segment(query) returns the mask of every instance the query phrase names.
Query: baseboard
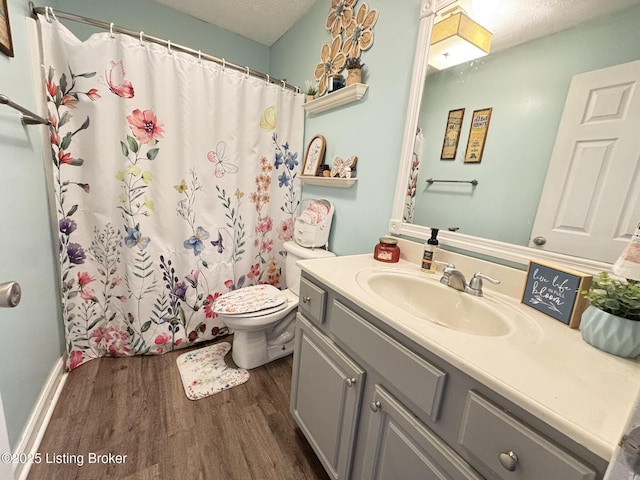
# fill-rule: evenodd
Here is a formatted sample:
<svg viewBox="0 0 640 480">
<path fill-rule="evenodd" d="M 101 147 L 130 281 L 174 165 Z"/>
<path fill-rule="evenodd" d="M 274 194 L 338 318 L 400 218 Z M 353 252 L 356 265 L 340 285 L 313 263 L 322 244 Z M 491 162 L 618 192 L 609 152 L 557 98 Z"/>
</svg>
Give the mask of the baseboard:
<svg viewBox="0 0 640 480">
<path fill-rule="evenodd" d="M 55 364 L 51 371 L 29 418 L 24 428 L 13 453 L 18 454 L 24 454 L 28 458 L 29 454 L 33 454 L 37 453 L 40 443 L 43 437 L 56 404 L 68 375 L 66 371 L 64 357 L 61 357 Z M 16 463 L 14 466 L 14 480 L 26 480 L 31 464 L 27 463 Z"/>
</svg>

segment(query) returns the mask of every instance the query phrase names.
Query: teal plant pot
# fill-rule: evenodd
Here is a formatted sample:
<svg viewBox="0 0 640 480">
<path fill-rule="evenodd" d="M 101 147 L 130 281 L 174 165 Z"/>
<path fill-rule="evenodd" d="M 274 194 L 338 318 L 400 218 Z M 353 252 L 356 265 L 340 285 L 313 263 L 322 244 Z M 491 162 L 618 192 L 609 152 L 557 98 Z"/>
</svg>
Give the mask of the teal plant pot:
<svg viewBox="0 0 640 480">
<path fill-rule="evenodd" d="M 582 315 L 580 327 L 582 337 L 586 342 L 595 347 L 611 354 L 623 357 L 634 358 L 640 356 L 640 321 L 629 320 L 618 316 L 607 313 L 593 306 L 589 306 Z"/>
</svg>

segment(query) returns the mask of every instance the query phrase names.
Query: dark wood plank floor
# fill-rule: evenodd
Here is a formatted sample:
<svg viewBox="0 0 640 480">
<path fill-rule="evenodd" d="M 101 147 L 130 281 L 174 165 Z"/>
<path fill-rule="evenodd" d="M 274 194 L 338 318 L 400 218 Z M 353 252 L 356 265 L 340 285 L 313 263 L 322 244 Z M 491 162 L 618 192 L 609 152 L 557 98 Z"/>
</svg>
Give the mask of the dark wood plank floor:
<svg viewBox="0 0 640 480">
<path fill-rule="evenodd" d="M 292 361 L 289 356 L 250 371 L 251 378 L 244 384 L 197 401 L 190 401 L 185 395 L 175 360 L 184 350 L 157 356 L 97 359 L 83 365 L 70 373 L 39 449 L 43 462 L 31 468 L 28 480 L 96 480 L 105 479 L 128 480 L 149 480 L 198 479 L 207 480 L 248 479 L 264 480 L 327 479 L 327 475 L 288 411 Z M 90 452 L 101 455 L 127 455 L 123 463 L 88 464 Z M 84 463 L 81 467 L 71 455 L 82 456 Z M 233 364 L 229 353 L 225 361 Z M 45 463 L 55 459 L 64 463 Z M 218 341 L 231 341 L 231 336 Z"/>
</svg>

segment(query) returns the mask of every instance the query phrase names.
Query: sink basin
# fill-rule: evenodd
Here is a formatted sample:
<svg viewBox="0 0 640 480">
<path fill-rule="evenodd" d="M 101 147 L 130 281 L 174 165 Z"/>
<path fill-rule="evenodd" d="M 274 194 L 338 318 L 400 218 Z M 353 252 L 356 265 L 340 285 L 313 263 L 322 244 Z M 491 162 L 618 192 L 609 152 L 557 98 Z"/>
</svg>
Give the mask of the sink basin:
<svg viewBox="0 0 640 480">
<path fill-rule="evenodd" d="M 491 305 L 489 300 L 484 297 L 479 298 L 439 283 L 439 277 L 429 278 L 424 274 L 392 269 L 374 268 L 357 272 L 356 281 L 365 291 L 383 301 L 392 304 L 410 314 L 451 329 L 469 334 L 483 336 L 503 336 L 511 332 L 512 325 L 507 316 L 501 311 L 499 305 Z"/>
</svg>

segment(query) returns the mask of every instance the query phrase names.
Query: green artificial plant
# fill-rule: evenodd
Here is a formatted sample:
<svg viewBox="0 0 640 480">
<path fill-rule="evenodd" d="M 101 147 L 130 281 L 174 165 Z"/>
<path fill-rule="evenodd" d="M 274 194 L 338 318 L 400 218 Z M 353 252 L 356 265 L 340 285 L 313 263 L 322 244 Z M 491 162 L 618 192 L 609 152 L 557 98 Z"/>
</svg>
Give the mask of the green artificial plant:
<svg viewBox="0 0 640 480">
<path fill-rule="evenodd" d="M 640 321 L 640 283 L 633 280 L 629 280 L 623 281 L 612 278 L 607 272 L 601 272 L 595 280 L 589 290 L 582 292 L 589 301 L 591 305 L 610 314 L 631 320 Z"/>
</svg>

